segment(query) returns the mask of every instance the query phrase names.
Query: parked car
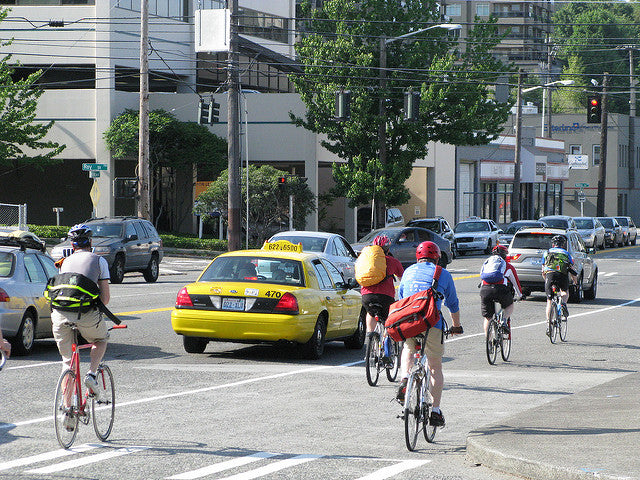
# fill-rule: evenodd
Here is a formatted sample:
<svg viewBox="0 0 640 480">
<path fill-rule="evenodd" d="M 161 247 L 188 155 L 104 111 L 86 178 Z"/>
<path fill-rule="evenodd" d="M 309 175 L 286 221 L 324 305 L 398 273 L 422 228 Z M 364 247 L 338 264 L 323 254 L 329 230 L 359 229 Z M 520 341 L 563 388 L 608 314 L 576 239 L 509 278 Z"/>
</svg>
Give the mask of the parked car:
<svg viewBox="0 0 640 480">
<path fill-rule="evenodd" d="M 366 235 L 371 231 L 371 207 L 367 206 L 362 206 L 357 209 L 357 238 L 361 238 Z M 388 207 L 386 211 L 385 227 L 390 227 L 403 226 L 405 222 L 404 218 L 399 208 L 395 207 Z"/>
<path fill-rule="evenodd" d="M 547 216 L 539 217 L 539 221 L 543 222 L 547 226 L 551 228 L 555 228 L 567 230 L 568 229 L 572 229 L 577 230 L 576 224 L 573 217 L 564 215 L 551 215 Z"/>
<path fill-rule="evenodd" d="M 48 301 L 44 298 L 44 290 L 49 279 L 58 273 L 53 260 L 46 252 L 44 243 L 30 232 L 15 231 L 0 233 L 0 324 L 3 334 L 12 344 L 12 353 L 19 355 L 31 354 L 35 339 L 52 338 L 51 313 Z"/>
<path fill-rule="evenodd" d="M 523 228 L 532 227 L 544 227 L 545 225 L 543 222 L 535 220 L 519 220 L 510 223 L 506 228 L 503 233 L 499 235 L 499 243 L 505 245 L 509 245 L 512 239 L 516 232 Z"/>
<path fill-rule="evenodd" d="M 624 216 L 615 217 L 615 218 L 622 228 L 624 233 L 626 245 L 636 245 L 637 239 L 637 228 L 631 218 L 632 217 Z"/>
<path fill-rule="evenodd" d="M 438 216 L 437 217 L 414 219 L 407 223 L 407 226 L 411 226 L 423 228 L 433 231 L 442 237 L 448 240 L 453 244 L 454 240 L 454 231 L 444 217 Z"/>
<path fill-rule="evenodd" d="M 544 228 L 526 228 L 515 233 L 509 248 L 508 259 L 515 268 L 525 295 L 529 295 L 533 291 L 544 291 L 544 279 L 542 275 L 543 253 L 551 247 L 551 241 L 554 236 L 561 235 L 567 239 L 567 249 L 574 260 L 574 265 L 578 278 L 578 284 L 570 286 L 570 301 L 579 302 L 584 298 L 595 299 L 597 291 L 598 268 L 596 262 L 588 254 L 585 245 L 577 231 L 571 230 Z"/>
<path fill-rule="evenodd" d="M 593 217 L 574 217 L 578 232 L 582 238 L 587 248 L 601 249 L 605 249 L 605 229 L 597 218 Z"/>
<path fill-rule="evenodd" d="M 171 323 L 174 331 L 183 337 L 183 345 L 187 353 L 203 353 L 209 341 L 223 341 L 245 343 L 267 343 L 290 342 L 301 346 L 306 357 L 317 359 L 322 355 L 326 341 L 342 340 L 347 348 L 362 349 L 365 337 L 365 314 L 356 280 L 345 282 L 339 270 L 330 262 L 316 253 L 306 252 L 298 245 L 284 241 L 275 243 L 266 242 L 261 250 L 242 250 L 224 253 L 216 257 L 204 270 L 196 281 L 182 288 L 178 293 L 175 306 L 171 314 Z"/>
<path fill-rule="evenodd" d="M 272 236 L 268 241 L 273 242 L 280 240 L 286 240 L 294 244 L 301 244 L 305 252 L 312 252 L 316 253 L 332 262 L 342 273 L 345 281 L 355 277 L 355 262 L 357 255 L 345 238 L 340 235 L 332 233 L 307 231 L 289 231 L 285 232 L 280 232 Z"/>
<path fill-rule="evenodd" d="M 106 259 L 110 270 L 111 283 L 117 284 L 122 283 L 125 272 L 140 271 L 147 282 L 155 282 L 159 274 L 159 266 L 164 254 L 163 243 L 154 226 L 147 220 L 135 217 L 104 217 L 90 219 L 82 223 L 90 227 L 92 231 L 92 251 Z M 56 260 L 70 255 L 73 251 L 70 241 L 67 239 L 52 248 L 51 256 Z"/>
<path fill-rule="evenodd" d="M 432 241 L 438 245 L 441 251 L 440 265 L 444 267 L 450 263 L 453 257 L 451 246 L 451 242 L 437 234 L 427 229 L 416 227 L 389 227 L 389 228 L 374 230 L 355 244 L 351 244 L 354 250 L 358 255 L 365 246 L 372 244 L 374 238 L 381 234 L 387 235 L 391 241 L 390 251 L 392 255 L 400 261 L 405 268 L 410 265 L 416 262 L 416 258 L 415 254 L 417 246 L 424 241 Z"/>
<path fill-rule="evenodd" d="M 457 254 L 462 255 L 467 252 L 478 251 L 489 254 L 494 246 L 499 243 L 499 235 L 504 233 L 495 223 L 493 220 L 476 218 L 478 219 L 471 219 L 459 222 L 455 227 L 454 231 L 455 243 L 454 247 Z"/>
<path fill-rule="evenodd" d="M 623 246 L 624 244 L 623 232 L 622 228 L 618 222 L 615 217 L 596 217 L 598 219 L 605 229 L 605 244 L 612 247 L 619 246 Z"/>
</svg>

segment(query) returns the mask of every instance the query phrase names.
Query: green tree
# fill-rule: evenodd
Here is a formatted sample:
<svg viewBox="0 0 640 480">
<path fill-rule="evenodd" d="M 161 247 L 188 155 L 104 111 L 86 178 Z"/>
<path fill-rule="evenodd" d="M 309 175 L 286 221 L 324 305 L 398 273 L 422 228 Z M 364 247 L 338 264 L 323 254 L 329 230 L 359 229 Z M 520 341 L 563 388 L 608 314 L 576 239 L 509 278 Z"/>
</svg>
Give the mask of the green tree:
<svg viewBox="0 0 640 480">
<path fill-rule="evenodd" d="M 44 90 L 35 87 L 42 71 L 34 72 L 26 78 L 18 80 L 13 79 L 15 70 L 11 62 L 12 55 L 6 55 L 0 59 L 0 127 L 0 166 L 15 166 L 28 164 L 40 168 L 50 164 L 61 162 L 56 157 L 67 147 L 52 141 L 43 140 L 53 125 L 53 120 L 46 123 L 36 123 L 35 120 L 38 101 Z M 0 23 L 7 16 L 8 10 L 0 8 Z M 0 41 L 2 47 L 10 45 L 11 41 Z"/>
<path fill-rule="evenodd" d="M 288 230 L 289 216 L 289 196 L 293 195 L 294 214 L 293 223 L 295 229 L 304 229 L 306 216 L 315 210 L 314 196 L 304 179 L 296 176 L 288 176 L 285 185 L 279 184 L 278 179 L 287 173 L 268 165 L 260 166 L 249 165 L 249 232 L 250 242 L 254 245 L 259 245 L 282 226 Z M 205 221 L 210 221 L 214 218 L 211 214 L 215 212 L 220 212 L 225 216 L 228 209 L 228 173 L 226 169 L 197 199 L 194 209 L 194 213 L 202 215 Z M 242 217 L 243 227 L 246 232 L 246 195 L 246 169 L 242 169 Z"/>
<path fill-rule="evenodd" d="M 177 170 L 183 171 L 195 165 L 198 170 L 198 178 L 204 180 L 215 179 L 227 165 L 227 151 L 226 140 L 210 132 L 207 127 L 193 122 L 181 122 L 172 114 L 163 110 L 154 110 L 149 113 L 149 162 L 152 182 L 151 187 L 154 209 L 162 209 L 159 227 L 171 231 L 180 221 L 176 203 L 185 196 L 179 194 L 175 179 Z M 127 109 L 113 120 L 103 138 L 115 159 L 137 158 L 138 152 L 139 118 L 138 110 Z"/>
<path fill-rule="evenodd" d="M 380 80 L 380 37 L 394 38 L 438 23 L 438 3 L 431 0 L 409 0 L 401 2 L 382 0 L 326 0 L 320 9 L 311 9 L 308 1 L 303 5 L 304 33 L 296 48 L 305 73 L 290 76 L 307 108 L 306 118 L 291 116 L 296 125 L 328 137 L 321 145 L 346 161 L 334 164 L 335 192 L 348 198 L 352 207 L 369 203 L 374 196 L 379 206 L 404 204 L 410 197 L 404 184 L 411 174 L 413 163 L 427 154 L 427 143 L 433 141 L 469 145 L 486 144 L 500 133 L 502 124 L 508 117 L 510 104 L 494 102 L 491 90 L 497 79 L 510 69 L 491 55 L 491 48 L 500 41 L 494 19 L 484 24 L 477 18 L 475 28 L 469 32 L 465 51 L 452 50 L 458 43 L 444 29 L 436 28 L 387 44 L 386 86 L 382 88 Z M 350 121 L 336 122 L 334 118 L 335 92 L 342 89 L 352 91 L 351 116 Z M 419 119 L 415 122 L 403 121 L 404 94 L 409 88 L 421 93 Z M 386 127 L 387 162 L 380 164 L 378 128 L 382 121 Z M 385 99 L 384 116 L 379 114 L 379 101 Z"/>
</svg>

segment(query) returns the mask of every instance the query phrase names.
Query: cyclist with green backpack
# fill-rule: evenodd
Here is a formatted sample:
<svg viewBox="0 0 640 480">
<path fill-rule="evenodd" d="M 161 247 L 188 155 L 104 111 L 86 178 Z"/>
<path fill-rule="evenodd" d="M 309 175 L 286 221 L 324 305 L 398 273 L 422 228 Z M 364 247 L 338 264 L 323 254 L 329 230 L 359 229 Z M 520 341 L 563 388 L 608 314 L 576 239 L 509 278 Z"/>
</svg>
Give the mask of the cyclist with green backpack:
<svg viewBox="0 0 640 480">
<path fill-rule="evenodd" d="M 577 282 L 576 272 L 573 268 L 574 261 L 571 255 L 566 249 L 567 241 L 565 237 L 561 235 L 557 235 L 552 238 L 552 247 L 543 254 L 543 259 L 542 274 L 545 279 L 545 291 L 547 298 L 546 315 L 549 320 L 552 311 L 553 285 L 559 288 L 561 293 L 563 313 L 568 318 L 567 302 L 569 289 L 569 275 L 571 275 L 573 283 Z"/>
</svg>

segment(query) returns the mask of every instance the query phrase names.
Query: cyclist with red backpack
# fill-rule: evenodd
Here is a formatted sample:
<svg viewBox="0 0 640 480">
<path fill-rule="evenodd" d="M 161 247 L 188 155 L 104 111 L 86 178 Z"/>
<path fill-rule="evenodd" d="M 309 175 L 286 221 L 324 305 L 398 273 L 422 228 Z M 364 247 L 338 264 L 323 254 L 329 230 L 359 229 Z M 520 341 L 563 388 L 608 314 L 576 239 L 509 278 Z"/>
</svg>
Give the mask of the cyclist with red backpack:
<svg viewBox="0 0 640 480">
<path fill-rule="evenodd" d="M 495 313 L 495 302 L 499 303 L 504 312 L 504 318 L 507 322 L 503 327 L 509 332 L 510 319 L 513 313 L 514 307 L 514 298 L 521 299 L 523 297 L 519 280 L 516 270 L 507 260 L 508 249 L 505 245 L 497 244 L 492 251 L 492 256 L 487 259 L 482 266 L 480 276 L 482 280 L 480 293 L 481 301 L 481 312 L 484 319 L 484 332 L 486 336 L 490 321 Z"/>
<path fill-rule="evenodd" d="M 440 320 L 423 334 L 426 338 L 425 350 L 432 381 L 429 389 L 433 399 L 433 408 L 429 421 L 432 426 L 444 426 L 445 421 L 440 409 L 440 404 L 444 381 L 442 370 L 442 357 L 444 353 L 444 319 L 440 313 Z M 424 241 L 416 249 L 417 263 L 408 267 L 400 283 L 398 294 L 400 299 L 407 297 L 419 292 L 432 288 L 436 266 L 441 254 L 439 247 L 431 241 Z M 463 330 L 460 323 L 459 304 L 455 286 L 451 274 L 443 268 L 437 282 L 436 290 L 444 296 L 444 302 L 450 312 L 453 325 L 448 331 L 452 334 L 462 334 Z M 415 337 L 406 339 L 402 353 L 400 366 L 402 378 L 396 397 L 398 401 L 404 402 L 412 354 L 416 351 L 417 341 Z M 438 309 L 441 310 L 442 299 L 437 299 Z"/>
<path fill-rule="evenodd" d="M 384 322 L 388 315 L 389 307 L 395 300 L 395 293 L 394 276 L 400 279 L 404 272 L 402 265 L 399 260 L 392 256 L 389 250 L 391 242 L 387 235 L 382 234 L 375 237 L 373 241 L 373 245 L 381 248 L 384 255 L 384 266 L 377 266 L 383 269 L 380 273 L 381 280 L 376 283 L 371 284 L 362 280 L 359 275 L 359 263 L 356 264 L 356 278 L 361 285 L 362 303 L 367 313 L 366 318 L 366 328 L 367 332 L 366 341 L 368 343 L 375 329 L 376 323 L 376 314 L 380 322 Z M 380 312 L 378 305 L 382 307 Z M 364 258 L 366 255 L 360 254 Z"/>
</svg>

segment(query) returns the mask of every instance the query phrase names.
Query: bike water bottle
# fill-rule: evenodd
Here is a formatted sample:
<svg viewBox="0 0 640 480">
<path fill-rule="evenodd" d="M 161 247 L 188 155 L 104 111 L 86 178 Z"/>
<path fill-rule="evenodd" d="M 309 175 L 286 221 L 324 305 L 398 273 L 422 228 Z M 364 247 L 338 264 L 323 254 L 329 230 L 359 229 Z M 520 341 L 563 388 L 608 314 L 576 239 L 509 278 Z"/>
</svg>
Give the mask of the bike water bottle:
<svg viewBox="0 0 640 480">
<path fill-rule="evenodd" d="M 383 343 L 383 347 L 384 355 L 385 357 L 389 357 L 391 353 L 391 338 L 388 336 L 386 336 Z"/>
</svg>

